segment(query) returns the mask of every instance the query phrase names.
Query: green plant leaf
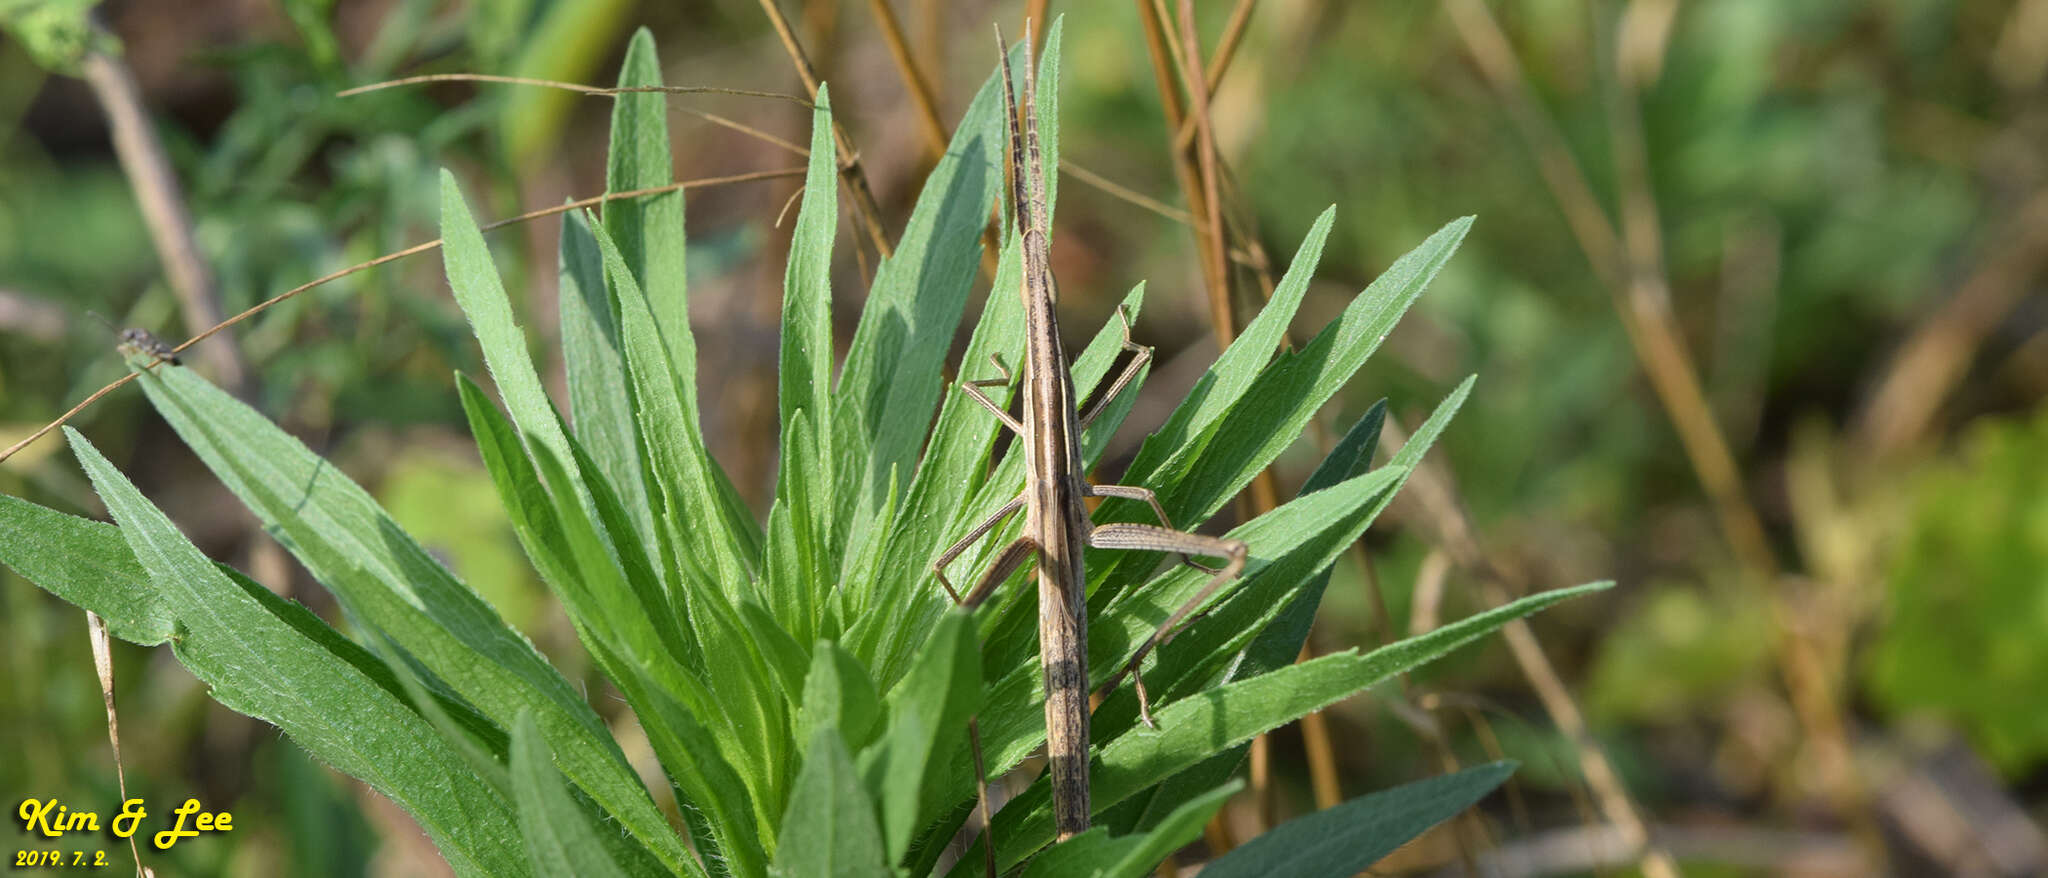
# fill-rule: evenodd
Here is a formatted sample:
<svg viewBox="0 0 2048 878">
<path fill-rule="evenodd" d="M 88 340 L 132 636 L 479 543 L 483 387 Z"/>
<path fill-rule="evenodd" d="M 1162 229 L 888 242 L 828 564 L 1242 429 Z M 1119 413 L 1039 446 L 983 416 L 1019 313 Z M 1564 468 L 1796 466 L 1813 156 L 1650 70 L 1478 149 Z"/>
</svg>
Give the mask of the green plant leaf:
<svg viewBox="0 0 2048 878">
<path fill-rule="evenodd" d="M 1334 220 L 1335 206 L 1325 209 L 1306 235 L 1266 304 L 1191 389 L 1186 399 L 1145 444 L 1164 451 L 1199 433 L 1240 400 L 1285 341 L 1288 327 L 1304 296 L 1318 264 Z M 1145 460 L 1148 469 L 1159 461 Z M 1144 460 L 1142 447 L 1139 460 Z"/>
<path fill-rule="evenodd" d="M 677 663 L 687 641 L 674 625 L 675 614 L 647 571 L 636 577 L 623 571 L 614 556 L 605 549 L 590 521 L 550 492 L 542 477 L 543 467 L 556 475 L 558 487 L 566 482 L 559 463 L 541 447 L 533 460 L 525 457 L 516 429 L 466 376 L 458 376 L 458 389 L 481 456 L 509 513 L 516 535 L 560 601 L 582 639 L 603 641 L 611 650 L 648 662 Z"/>
<path fill-rule="evenodd" d="M 480 231 L 466 205 L 452 173 L 443 168 L 440 178 L 444 268 L 451 289 L 482 349 L 486 365 L 514 423 L 518 424 L 523 435 L 547 446 L 560 457 L 568 458 L 567 441 L 558 413 L 548 397 L 529 352 L 527 338 L 517 322 L 510 301 Z M 579 494 L 587 491 L 578 481 Z"/>
<path fill-rule="evenodd" d="M 1000 189 L 1002 139 L 995 134 L 1000 114 L 999 82 L 991 74 L 963 114 L 948 150 L 929 174 L 894 254 L 880 264 L 842 370 L 834 411 L 835 444 L 842 464 L 834 469 L 844 494 L 837 522 L 848 546 L 858 545 L 880 511 L 890 471 L 913 472 L 941 389 L 941 369 L 972 285 L 981 250 L 978 239 Z"/>
<path fill-rule="evenodd" d="M 1383 467 L 1318 493 L 1300 498 L 1230 532 L 1232 537 L 1246 541 L 1253 551 L 1242 578 L 1231 586 L 1233 591 L 1260 596 L 1276 605 L 1358 536 L 1366 522 L 1360 519 L 1372 500 L 1397 480 L 1399 474 Z M 1176 566 L 1130 594 L 1130 599 L 1090 615 L 1089 664 L 1091 682 L 1098 685 L 1107 680 L 1176 608 L 1206 584 L 1208 573 Z M 1026 642 L 1007 654 L 1014 667 L 991 687 L 991 706 L 981 723 L 992 771 L 1008 770 L 1040 745 L 1044 731 L 1037 707 L 1043 683 L 1037 657 Z M 1210 656 L 1208 651 L 1176 639 L 1165 651 Z M 1111 715 L 1126 723 L 1132 716 L 1098 713 L 1094 724 L 1101 739 Z M 1102 709 L 1119 710 L 1113 702 L 1130 696 L 1119 692 Z"/>
<path fill-rule="evenodd" d="M 1309 418 L 1360 368 L 1457 247 L 1470 227 L 1470 217 L 1452 222 L 1390 266 L 1331 323 L 1297 353 L 1283 354 L 1258 374 L 1226 412 L 1170 449 L 1170 436 L 1146 441 L 1125 480 L 1153 487 L 1167 513 L 1178 523 L 1205 520 L 1299 437 Z M 1146 520 L 1142 504 L 1116 500 L 1098 509 L 1097 521 Z M 1112 564 L 1136 564 L 1136 560 L 1116 559 Z"/>
<path fill-rule="evenodd" d="M 356 668 L 310 642 L 219 571 L 78 432 L 65 429 L 75 453 L 122 530 L 134 558 L 179 622 L 172 642 L 180 661 L 211 686 L 213 696 L 227 707 L 274 724 L 328 764 L 363 781 L 398 802 L 423 826 L 459 875 L 528 875 L 526 864 L 516 857 L 517 835 L 511 810 L 415 712 Z"/>
<path fill-rule="evenodd" d="M 1203 875 L 1218 878 L 1283 874 L 1303 878 L 1341 878 L 1359 873 L 1433 826 L 1462 812 L 1504 782 L 1516 766 L 1511 762 L 1496 762 L 1366 795 L 1325 810 L 1291 820 L 1260 835 L 1204 866 Z"/>
<path fill-rule="evenodd" d="M 701 856 L 722 873 L 749 878 L 763 875 L 767 853 L 762 843 L 773 836 L 774 828 L 762 812 L 734 765 L 725 758 L 720 744 L 694 714 L 652 679 L 649 671 L 628 664 L 618 656 L 602 653 L 602 643 L 592 653 L 602 663 L 622 670 L 613 680 L 632 705 L 648 736 L 649 744 L 677 789 L 683 808 L 701 810 L 703 830 L 692 824 Z"/>
<path fill-rule="evenodd" d="M 891 863 L 904 857 L 914 831 L 938 816 L 925 808 L 929 793 L 936 792 L 934 766 L 954 764 L 949 755 L 966 753 L 964 728 L 981 704 L 980 668 L 972 618 L 967 612 L 953 612 L 941 618 L 908 675 L 885 699 L 886 730 L 882 737 L 860 756 L 861 775 L 880 805 L 884 835 Z"/>
<path fill-rule="evenodd" d="M 833 539 L 838 503 L 829 496 L 836 459 L 831 396 L 834 350 L 831 320 L 831 262 L 837 222 L 837 165 L 828 87 L 821 85 L 817 94 L 803 196 L 792 235 L 786 272 L 778 369 L 778 397 L 781 431 L 776 505 L 781 508 L 780 527 L 775 508 L 770 513 L 768 601 L 794 636 L 804 643 L 822 634 L 823 614 L 842 563 L 844 546 Z"/>
<path fill-rule="evenodd" d="M 520 633 L 396 525 L 366 492 L 257 412 L 184 368 L 143 372 L 138 380 L 157 410 L 220 479 L 347 609 L 357 623 L 377 630 L 494 722 L 507 726 L 522 708 L 532 711 L 565 772 L 673 870 L 689 857 L 596 714 Z"/>
<path fill-rule="evenodd" d="M 1468 379 L 1439 405 L 1406 448 L 1378 472 L 1388 481 L 1363 507 L 1347 510 L 1322 529 L 1314 551 L 1298 551 L 1262 570 L 1260 578 L 1291 585 L 1280 593 L 1245 587 L 1235 588 L 1174 640 L 1176 648 L 1159 651 L 1157 668 L 1148 673 L 1155 702 L 1190 692 L 1219 675 L 1202 669 L 1223 666 L 1250 644 L 1253 635 L 1267 627 L 1316 580 L 1326 577 L 1338 554 L 1351 545 L 1390 502 L 1436 436 L 1445 428 L 1468 396 L 1472 381 Z M 1136 706 L 1134 698 L 1124 698 L 1122 705 L 1107 703 L 1096 714 L 1115 728 L 1127 728 Z M 1154 596 L 1174 595 L 1179 588 L 1150 586 L 1133 596 L 1140 617 L 1172 608 L 1153 603 Z M 1275 653 L 1276 665 L 1290 663 L 1299 651 L 1281 658 Z M 1239 679 L 1253 674 L 1239 664 Z M 1113 653 L 1121 662 L 1128 652 Z"/>
<path fill-rule="evenodd" d="M 1137 727 L 1104 743 L 1098 750 L 1092 776 L 1094 805 L 1100 811 L 1225 749 L 1443 655 L 1515 619 L 1575 596 L 1609 587 L 1612 583 L 1596 583 L 1529 596 L 1362 655 L 1355 650 L 1326 656 L 1201 693 L 1155 710 L 1158 729 Z M 1004 808 L 995 818 L 999 865 L 1007 869 L 1053 838 L 1049 785 L 1040 781 Z M 961 862 L 978 862 L 976 852 L 969 852 Z"/>
<path fill-rule="evenodd" d="M 1021 460 L 990 469 L 987 458 L 1004 428 L 977 402 L 956 387 L 942 388 L 939 414 L 886 549 L 889 557 L 931 559 L 956 535 L 1014 496 L 1021 481 Z M 947 606 L 924 564 L 905 564 L 884 572 L 863 606 L 907 608 L 911 611 L 870 614 L 857 620 L 851 638 L 857 651 L 868 656 L 885 684 L 899 676 L 922 634 Z M 960 359 L 962 380 L 995 376 L 992 355 L 1013 369 L 1022 365 L 1023 345 L 1021 241 L 1014 233 L 1007 238 L 979 320 Z M 1042 156 L 1049 170 L 1058 166 L 1057 102 L 1061 28 L 1056 24 L 1049 34 L 1039 64 Z M 1097 336 L 1111 343 L 1104 349 L 1092 344 L 1072 369 L 1077 395 L 1083 398 L 1119 351 L 1120 334 L 1113 323 Z M 1008 135 L 999 113 L 985 135 L 1000 146 Z M 1015 386 L 989 389 L 990 400 L 1007 405 Z M 982 491 L 992 485 L 1012 485 L 1000 496 Z M 1126 298 L 1134 319 L 1140 294 Z M 1048 188 L 1048 217 L 1056 207 L 1055 194 Z M 1001 546 L 999 535 L 990 535 L 986 546 Z M 1113 412 L 1096 426 L 1112 426 Z M 1091 429 L 1090 438 L 1105 436 L 1107 431 Z M 1000 164 L 992 173 L 1001 180 Z"/>
<path fill-rule="evenodd" d="M 1332 569 L 1327 568 L 1311 577 L 1260 632 L 1241 654 L 1218 654 L 1208 661 L 1226 663 L 1227 669 L 1213 680 L 1217 684 L 1253 677 L 1295 662 L 1328 583 Z M 1169 810 L 1203 790 L 1213 789 L 1234 774 L 1249 749 L 1241 745 L 1204 761 L 1127 803 L 1103 821 L 1126 832 L 1154 825 Z M 1387 408 L 1384 400 L 1376 403 L 1354 423 L 1302 485 L 1299 495 L 1311 494 L 1363 474 L 1372 460 Z M 1187 634 L 1199 643 L 1207 639 L 1201 629 L 1213 624 L 1222 627 L 1244 624 L 1241 618 L 1223 619 L 1235 615 L 1236 605 L 1251 603 L 1257 598 L 1242 591 L 1189 627 Z"/>
<path fill-rule="evenodd" d="M 1099 826 L 1047 849 L 1032 860 L 1025 873 L 1025 878 L 1055 878 L 1084 875 L 1093 878 L 1138 878 L 1150 873 L 1174 851 L 1198 838 L 1204 826 L 1243 785 L 1241 781 L 1231 781 L 1214 789 L 1184 801 L 1154 829 L 1144 833 L 1110 837 L 1107 828 Z"/>
<path fill-rule="evenodd" d="M 177 621 L 172 607 L 151 587 L 147 573 L 137 564 L 117 528 L 111 525 L 62 513 L 7 495 L 0 495 L 0 561 L 25 578 L 68 602 L 102 616 L 112 636 L 148 647 L 171 639 Z"/>
<path fill-rule="evenodd" d="M 792 878 L 824 878 L 886 878 L 892 874 L 888 867 L 874 805 L 864 789 L 845 744 L 838 731 L 828 726 L 817 729 L 782 822 L 783 842 L 770 874 Z"/>
<path fill-rule="evenodd" d="M 831 410 L 831 375 L 834 358 L 831 318 L 831 262 L 837 224 L 837 154 L 832 135 L 832 117 L 828 87 L 821 84 L 817 96 L 803 193 L 793 230 L 785 279 L 778 380 L 780 418 L 785 434 L 798 411 L 808 411 L 814 424 L 827 424 Z M 830 464 L 829 428 L 813 437 L 813 447 L 802 449 L 815 467 Z M 783 466 L 789 468 L 791 452 L 785 449 Z"/>
<path fill-rule="evenodd" d="M 614 305 L 604 277 L 602 259 L 586 213 L 574 210 L 564 216 L 560 231 L 558 304 L 561 342 L 571 416 L 575 434 L 632 515 L 642 545 L 653 545 L 656 539 L 630 385 L 627 378 Z"/>
<path fill-rule="evenodd" d="M 740 522 L 723 498 L 715 465 L 702 441 L 692 391 L 686 391 L 670 365 L 663 332 L 616 245 L 602 228 L 594 228 L 608 279 L 618 301 L 626 362 L 638 405 L 636 413 L 651 462 L 649 469 L 665 498 L 667 535 L 688 578 L 736 597 L 749 589 L 759 540 L 751 521 Z"/>
<path fill-rule="evenodd" d="M 522 713 L 513 726 L 511 746 L 510 772 L 524 845 L 535 875 L 572 875 L 599 878 L 625 878 L 630 874 L 656 874 L 644 871 L 629 872 L 607 855 L 601 839 L 550 760 L 545 743 L 529 714 Z"/>
<path fill-rule="evenodd" d="M 119 527 L 63 513 L 0 494 L 0 562 L 57 596 L 103 616 L 112 635 L 149 647 L 169 641 L 178 630 L 174 611 L 135 559 Z M 470 742 L 494 753 L 503 753 L 507 742 L 503 732 L 439 685 L 426 688 L 435 703 L 423 706 L 413 686 L 401 685 L 402 678 L 390 665 L 338 632 L 302 605 L 277 595 L 229 566 L 216 563 L 217 569 L 264 609 L 319 649 L 353 667 L 395 697 L 425 713 L 438 711 L 448 716 L 467 741 L 443 734 L 459 746 Z M 187 639 L 186 648 L 201 648 Z"/>
<path fill-rule="evenodd" d="M 667 358 L 693 424 L 696 416 L 695 375 L 696 354 L 687 311 L 684 193 L 679 190 L 658 195 L 611 200 L 603 206 L 603 225 L 645 299 L 667 348 Z M 674 182 L 667 119 L 667 95 L 659 92 L 622 93 L 614 97 L 610 144 L 607 156 L 607 194 L 664 187 Z M 662 87 L 661 67 L 651 32 L 644 27 L 634 31 L 616 83 L 622 88 Z M 625 289 L 615 288 L 617 296 L 627 295 Z"/>
<path fill-rule="evenodd" d="M 833 641 L 819 640 L 813 649 L 811 665 L 806 675 L 796 729 L 797 740 L 811 740 L 820 729 L 832 728 L 837 730 L 849 752 L 866 747 L 880 730 L 881 699 L 872 680 L 856 658 Z"/>
</svg>

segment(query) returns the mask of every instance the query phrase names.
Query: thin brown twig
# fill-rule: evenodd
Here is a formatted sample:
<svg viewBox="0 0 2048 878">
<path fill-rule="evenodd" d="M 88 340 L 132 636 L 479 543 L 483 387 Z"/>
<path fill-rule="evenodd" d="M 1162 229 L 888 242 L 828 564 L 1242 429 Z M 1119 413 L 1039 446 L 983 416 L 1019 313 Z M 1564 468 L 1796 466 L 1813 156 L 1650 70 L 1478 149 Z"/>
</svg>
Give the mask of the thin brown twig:
<svg viewBox="0 0 2048 878">
<path fill-rule="evenodd" d="M 930 154 L 935 157 L 943 155 L 947 148 L 948 134 L 946 126 L 942 120 L 929 81 L 917 66 L 897 16 L 887 0 L 869 0 L 870 11 L 876 20 L 890 54 L 908 91 Z"/>
<path fill-rule="evenodd" d="M 779 147 L 796 155 L 807 158 L 810 152 L 808 148 L 785 139 L 766 131 L 720 115 L 692 108 L 671 104 L 670 109 L 699 117 L 713 123 L 753 138 Z"/>
<path fill-rule="evenodd" d="M 894 253 L 894 247 L 883 228 L 880 209 L 849 136 L 836 114 L 833 121 L 833 131 L 840 162 L 841 176 L 853 196 L 852 200 L 874 247 L 884 258 Z M 818 76 L 776 0 L 759 0 L 760 5 L 769 19 L 807 92 L 814 102 L 821 84 Z"/>
<path fill-rule="evenodd" d="M 1081 182 L 1112 196 L 1158 214 L 1179 224 L 1193 226 L 1195 220 L 1189 213 L 1117 183 L 1105 177 L 1063 158 L 1059 166 L 1063 172 Z"/>
<path fill-rule="evenodd" d="M 899 74 L 912 98 L 930 154 L 935 159 L 944 155 L 951 134 L 942 120 L 929 82 L 916 64 L 900 25 L 888 0 L 870 0 L 870 8 L 883 34 Z M 982 269 L 985 276 L 993 281 L 1001 246 L 998 220 L 992 216 L 982 227 Z M 1026 34 L 1031 33 L 1027 23 Z"/>
<path fill-rule="evenodd" d="M 1219 40 L 1218 46 L 1206 65 L 1205 88 L 1209 99 L 1213 98 L 1242 41 L 1257 0 L 1238 0 Z M 1176 148 L 1185 149 L 1192 145 L 1196 130 L 1191 119 L 1180 125 L 1175 137 Z"/>
<path fill-rule="evenodd" d="M 410 76 L 353 87 L 336 93 L 336 97 L 347 97 L 403 86 L 442 82 L 475 82 L 546 87 L 595 96 L 612 96 L 637 93 L 692 94 L 715 94 L 767 98 L 791 102 L 809 109 L 815 109 L 814 101 L 795 95 L 770 91 L 704 86 L 667 86 L 599 87 L 561 81 L 524 77 L 470 73 L 440 73 Z"/>
<path fill-rule="evenodd" d="M 1217 155 L 1208 110 L 1211 78 L 1204 75 L 1190 2 L 1180 3 L 1181 42 L 1168 35 L 1164 0 L 1136 0 L 1169 131 L 1169 154 L 1190 211 L 1208 294 L 1210 323 L 1221 348 L 1236 336 L 1236 323 L 1230 297 L 1230 265 L 1237 261 L 1226 241 L 1221 191 L 1222 165 Z M 1277 482 L 1269 468 L 1256 475 L 1238 507 L 1246 520 L 1279 506 Z M 1272 799 L 1268 772 L 1257 771 L 1262 759 L 1269 760 L 1269 744 L 1262 735 L 1253 742 L 1254 773 L 1250 790 L 1265 824 L 1271 825 Z M 1303 723 L 1311 763 L 1335 764 L 1329 739 L 1320 717 Z M 1316 774 L 1318 800 L 1338 795 L 1334 772 Z M 1189 156 L 1191 145 L 1177 134 L 1191 123 L 1202 137 L 1197 159 Z M 1264 282 L 1263 253 L 1248 235 L 1246 250 Z M 1184 87 L 1195 105 L 1192 116 L 1187 112 L 1179 90 Z M 1235 51 L 1235 36 L 1230 46 L 1219 48 L 1219 59 Z M 1236 19 L 1249 15 L 1249 5 L 1241 5 Z"/>
<path fill-rule="evenodd" d="M 1329 809 L 1342 803 L 1341 783 L 1335 757 L 1335 749 L 1327 717 L 1322 711 L 1315 711 L 1301 716 L 1298 724 L 1304 739 L 1304 750 L 1307 759 L 1314 800 L 1318 809 Z M 1309 643 L 1305 640 L 1296 660 L 1296 664 L 1308 661 L 1314 657 Z"/>
<path fill-rule="evenodd" d="M 1164 115 L 1169 129 L 1177 131 L 1187 118 L 1176 83 L 1175 71 L 1179 67 L 1169 56 L 1177 50 L 1175 42 L 1167 37 L 1163 19 L 1155 0 L 1135 0 L 1147 46 Z M 1205 215 L 1206 207 L 1201 201 L 1200 186 L 1185 149 L 1171 148 L 1169 154 L 1182 190 L 1189 202 L 1190 214 L 1197 217 Z M 1197 235 L 1199 245 L 1202 239 Z"/>
<path fill-rule="evenodd" d="M 725 184 L 801 176 L 807 172 L 805 168 L 791 168 L 691 180 L 651 188 L 609 193 L 525 213 L 481 226 L 479 230 L 487 232 L 539 218 L 623 199 L 657 195 L 675 191 Z M 323 284 L 406 257 L 430 251 L 441 246 L 443 240 L 438 238 L 377 257 L 330 273 L 274 296 L 216 324 L 173 348 L 173 353 L 178 353 L 275 305 Z M 139 373 L 131 372 L 99 389 L 56 419 L 0 452 L 0 461 L 4 461 L 65 423 L 105 395 L 133 380 Z"/>
<path fill-rule="evenodd" d="M 1185 81 L 1192 99 L 1193 118 L 1199 131 L 1197 155 L 1204 199 L 1209 207 L 1203 217 L 1208 244 L 1204 251 L 1212 326 L 1217 333 L 1219 347 L 1227 347 L 1236 334 L 1236 323 L 1231 301 L 1230 269 L 1227 260 L 1218 187 L 1218 160 L 1206 80 L 1202 73 L 1201 47 L 1195 25 L 1192 0 L 1179 0 L 1179 10 L 1182 39 L 1185 43 L 1186 73 Z"/>
</svg>

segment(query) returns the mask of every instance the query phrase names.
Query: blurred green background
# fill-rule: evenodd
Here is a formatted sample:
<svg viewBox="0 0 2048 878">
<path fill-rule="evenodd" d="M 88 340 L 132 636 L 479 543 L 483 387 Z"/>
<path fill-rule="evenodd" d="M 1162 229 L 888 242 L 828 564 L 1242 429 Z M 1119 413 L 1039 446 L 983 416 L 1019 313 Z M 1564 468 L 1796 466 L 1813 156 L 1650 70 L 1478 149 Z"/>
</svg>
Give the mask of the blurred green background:
<svg viewBox="0 0 2048 878">
<path fill-rule="evenodd" d="M 1207 64 L 1247 16 L 1210 106 L 1240 319 L 1325 206 L 1338 220 L 1297 331 L 1310 332 L 1389 262 L 1450 218 L 1477 214 L 1473 236 L 1324 422 L 1344 424 L 1381 396 L 1408 425 L 1467 374 L 1481 377 L 1435 464 L 1338 570 L 1311 646 L 1320 653 L 1373 644 L 1495 603 L 1502 594 L 1612 577 L 1621 587 L 1537 619 L 1536 643 L 1564 690 L 1499 638 L 1329 714 L 1324 728 L 1276 732 L 1262 773 L 1209 839 L 1223 845 L 1316 805 L 1503 753 L 1524 763 L 1510 791 L 1382 865 L 1387 873 L 1485 866 L 1504 874 L 1628 874 L 1636 860 L 1598 845 L 1616 812 L 1581 761 L 1596 742 L 1654 836 L 1694 874 L 2040 874 L 2048 865 L 2048 406 L 2048 0 L 1447 0 L 1440 2 L 1211 1 L 1193 4 Z M 609 100 L 535 88 L 445 82 L 337 99 L 338 90 L 412 73 L 482 71 L 608 85 L 632 28 L 654 31 L 670 83 L 799 93 L 801 84 L 759 3 L 574 3 L 543 0 L 104 4 L 96 36 L 69 1 L 7 0 L 0 11 L 0 444 L 11 444 L 121 372 L 108 323 L 192 335 L 110 141 L 106 95 L 77 76 L 83 47 L 124 63 L 179 181 L 220 310 L 230 314 L 307 280 L 435 236 L 435 169 L 455 167 L 481 216 L 508 216 L 601 192 Z M 462 423 L 449 374 L 483 370 L 433 255 L 423 255 L 324 285 L 236 328 L 201 367 L 244 369 L 243 394 L 367 486 L 574 678 L 599 682 L 512 539 Z M 1217 351 L 1200 253 L 1140 3 L 1049 4 L 1066 18 L 1061 140 L 1070 164 L 1056 225 L 1063 320 L 1090 329 L 1141 279 L 1152 292 L 1138 336 L 1161 354 L 1121 447 L 1161 420 Z M 404 815 L 207 698 L 168 654 L 117 646 L 127 781 L 156 800 L 195 794 L 238 815 L 232 838 L 183 845 L 164 863 L 179 874 L 433 874 L 442 867 Z M 947 123 L 993 64 L 990 22 L 1020 33 L 1023 3 L 782 2 L 851 137 L 893 237 L 933 156 L 876 7 L 889 8 Z M 712 449 L 759 509 L 773 480 L 775 331 L 787 231 L 775 224 L 797 181 L 778 177 L 689 193 L 690 293 Z M 112 802 L 111 757 L 81 613 L 0 571 L 0 792 Z M 336 611 L 131 393 L 118 391 L 74 420 L 206 549 L 333 618 Z M 679 180 L 801 167 L 800 157 L 702 114 L 802 142 L 809 113 L 786 101 L 693 94 L 670 99 Z M 553 359 L 555 229 L 551 217 L 491 237 L 545 364 Z M 0 465 L 0 491 L 88 514 L 99 507 L 60 442 L 47 439 Z M 875 257 L 850 213 L 841 225 L 835 284 L 844 339 Z M 1284 497 L 1317 457 L 1313 432 L 1274 474 Z M 1078 180 L 1086 174 L 1141 194 L 1152 208 Z"/>
</svg>

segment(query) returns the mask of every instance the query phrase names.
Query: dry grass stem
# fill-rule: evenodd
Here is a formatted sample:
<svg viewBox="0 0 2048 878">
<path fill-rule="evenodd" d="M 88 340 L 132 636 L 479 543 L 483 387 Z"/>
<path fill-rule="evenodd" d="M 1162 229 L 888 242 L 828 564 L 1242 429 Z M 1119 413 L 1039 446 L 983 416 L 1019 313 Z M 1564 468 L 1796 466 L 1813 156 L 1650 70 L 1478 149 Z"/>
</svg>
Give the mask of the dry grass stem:
<svg viewBox="0 0 2048 878">
<path fill-rule="evenodd" d="M 833 133 L 838 152 L 842 178 L 850 191 L 859 219 L 876 251 L 885 258 L 893 253 L 893 245 L 883 228 L 880 209 L 851 140 L 836 115 L 833 122 Z M 760 4 L 780 40 L 809 96 L 815 102 L 821 80 L 775 0 L 760 0 Z"/>
<path fill-rule="evenodd" d="M 940 115 L 929 80 L 919 69 L 897 16 L 887 0 L 869 0 L 868 4 L 883 36 L 885 43 L 911 98 L 930 155 L 935 158 L 945 152 L 950 135 Z"/>
</svg>

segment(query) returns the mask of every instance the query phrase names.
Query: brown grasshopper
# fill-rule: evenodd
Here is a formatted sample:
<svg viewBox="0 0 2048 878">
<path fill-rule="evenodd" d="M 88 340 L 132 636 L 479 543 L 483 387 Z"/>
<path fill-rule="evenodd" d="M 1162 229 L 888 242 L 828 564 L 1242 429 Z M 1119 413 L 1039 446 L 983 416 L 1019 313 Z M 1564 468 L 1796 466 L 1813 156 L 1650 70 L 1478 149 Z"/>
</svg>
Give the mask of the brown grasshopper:
<svg viewBox="0 0 2048 878">
<path fill-rule="evenodd" d="M 983 387 L 1007 386 L 1014 376 L 993 356 L 999 378 L 962 382 L 961 388 L 1017 434 L 1027 463 L 1024 491 L 975 526 L 931 564 L 942 585 L 956 602 L 971 609 L 1035 553 L 1039 592 L 1039 632 L 1044 681 L 1048 749 L 1057 836 L 1063 840 L 1087 829 L 1091 815 L 1088 776 L 1089 719 L 1084 552 L 1085 547 L 1146 550 L 1228 558 L 1208 583 L 1153 634 L 1105 687 L 1114 686 L 1125 672 L 1132 674 L 1144 723 L 1152 725 L 1148 697 L 1136 669 L 1149 650 L 1169 640 L 1176 625 L 1220 585 L 1242 572 L 1248 549 L 1242 541 L 1174 531 L 1154 493 L 1144 487 L 1091 484 L 1085 480 L 1079 435 L 1150 361 L 1151 349 L 1133 342 L 1128 314 L 1118 311 L 1123 324 L 1123 348 L 1135 356 L 1087 413 L 1078 415 L 1069 366 L 1055 318 L 1056 287 L 1050 269 L 1046 187 L 1036 121 L 1035 61 L 1026 58 L 1022 126 L 1008 56 L 998 28 L 1008 126 L 1007 155 L 1011 198 L 1022 240 L 1025 337 L 1021 418 L 1013 418 L 984 394 Z M 1021 535 L 1003 548 L 964 599 L 945 576 L 944 567 L 1020 508 L 1025 514 Z M 1086 497 L 1117 497 L 1146 501 L 1162 526 L 1129 523 L 1093 524 L 1083 503 Z"/>
</svg>

